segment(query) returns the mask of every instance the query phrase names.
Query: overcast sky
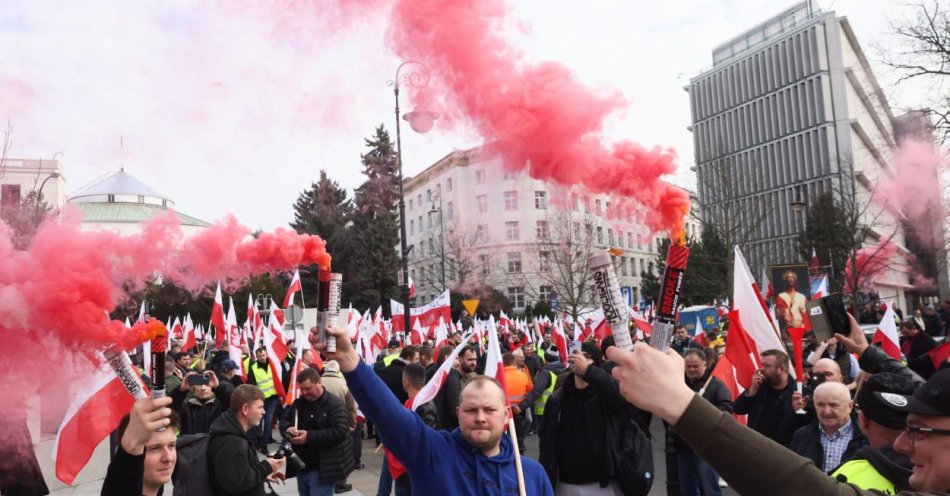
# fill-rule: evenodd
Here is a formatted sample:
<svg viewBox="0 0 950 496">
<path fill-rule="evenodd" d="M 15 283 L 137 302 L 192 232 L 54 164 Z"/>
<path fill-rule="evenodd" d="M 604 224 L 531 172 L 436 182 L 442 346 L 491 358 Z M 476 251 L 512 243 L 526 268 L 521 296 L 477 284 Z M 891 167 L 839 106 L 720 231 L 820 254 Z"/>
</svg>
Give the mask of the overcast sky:
<svg viewBox="0 0 950 496">
<path fill-rule="evenodd" d="M 365 139 L 380 122 L 393 128 L 393 91 L 387 85 L 400 61 L 385 42 L 386 13 L 340 22 L 324 11 L 331 1 L 315 2 L 318 19 L 288 17 L 258 4 L 282 5 L 275 1 L 198 2 L 179 0 L 158 2 L 5 0 L 0 5 L 0 117 L 13 127 L 12 158 L 50 158 L 59 151 L 70 194 L 120 166 L 175 201 L 182 212 L 213 222 L 230 211 L 251 228 L 271 229 L 291 221 L 293 201 L 323 169 L 349 189 L 361 183 L 359 156 Z M 511 16 L 520 30 L 510 37 L 530 61 L 554 60 L 565 64 L 592 88 L 622 91 L 630 106 L 607 122 L 606 137 L 674 148 L 679 156 L 679 171 L 673 182 L 691 185 L 692 148 L 686 83 L 710 64 L 712 48 L 795 3 L 770 0 L 677 0 L 670 2 L 618 0 L 512 0 Z M 909 6 L 883 0 L 824 0 L 818 6 L 849 18 L 894 107 L 920 106 L 926 97 L 913 89 L 892 87 L 893 76 L 880 66 L 877 47 L 892 40 L 888 23 L 913 14 Z M 478 145 L 481 138 L 463 125 L 418 136 L 407 129 L 403 137 L 405 172 L 411 176 L 451 151 Z"/>
</svg>

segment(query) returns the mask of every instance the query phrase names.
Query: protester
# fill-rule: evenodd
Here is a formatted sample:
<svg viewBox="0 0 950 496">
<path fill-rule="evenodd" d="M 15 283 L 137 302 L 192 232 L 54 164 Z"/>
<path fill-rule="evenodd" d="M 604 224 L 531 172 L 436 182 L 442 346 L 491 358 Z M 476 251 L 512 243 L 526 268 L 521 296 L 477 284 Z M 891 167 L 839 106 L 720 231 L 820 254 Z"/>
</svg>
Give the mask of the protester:
<svg viewBox="0 0 950 496">
<path fill-rule="evenodd" d="M 512 409 L 519 451 L 523 455 L 527 449 L 524 442 L 527 425 L 525 425 L 527 420 L 526 416 L 529 404 L 524 403 L 527 395 L 533 388 L 532 380 L 525 371 L 518 368 L 516 364 L 516 359 L 513 353 L 507 352 L 502 355 L 504 370 L 505 383 L 509 403 Z"/>
<path fill-rule="evenodd" d="M 408 364 L 403 371 L 403 386 L 410 396 L 404 404 L 407 409 L 411 409 L 412 402 L 426 383 L 425 370 L 421 364 Z M 405 467 L 392 453 L 387 450 L 386 455 L 387 468 L 394 482 L 396 496 L 411 496 L 411 488 L 410 477 Z M 417 406 L 413 412 L 420 417 L 427 426 L 436 429 L 436 410 L 432 402 L 426 402 Z"/>
<path fill-rule="evenodd" d="M 792 407 L 792 396 L 796 389 L 795 383 L 788 374 L 789 358 L 784 352 L 777 350 L 767 350 L 761 354 L 761 367 L 753 375 L 751 386 L 735 399 L 735 414 L 748 414 L 747 426 L 786 446 L 791 439 L 782 439 L 780 426 L 784 418 L 795 413 Z"/>
<path fill-rule="evenodd" d="M 944 335 L 944 324 L 941 317 L 932 304 L 927 304 L 922 309 L 921 313 L 924 323 L 924 330 L 930 337 L 939 337 Z"/>
<path fill-rule="evenodd" d="M 546 405 L 555 388 L 557 377 L 565 371 L 565 365 L 557 359 L 548 363 L 533 377 L 533 388 L 525 397 L 524 404 L 526 407 L 533 406 L 534 428 L 535 433 L 539 429 L 544 416 L 546 412 Z"/>
<path fill-rule="evenodd" d="M 678 436 L 672 435 L 676 452 L 678 485 L 680 494 L 684 496 L 706 496 L 721 495 L 722 491 L 718 484 L 719 477 L 711 467 L 707 464 L 684 442 Z M 702 350 L 696 349 L 688 349 L 684 354 L 685 370 L 685 381 L 689 388 L 708 401 L 718 409 L 727 413 L 733 413 L 734 406 L 729 389 L 720 379 L 712 375 L 712 370 L 707 370 L 706 354 Z"/>
<path fill-rule="evenodd" d="M 211 483 L 216 495 L 229 496 L 264 496 L 264 482 L 283 480 L 284 474 L 278 471 L 285 464 L 285 459 L 276 459 L 268 456 L 263 460 L 259 460 L 252 441 L 248 435 L 249 430 L 260 423 L 265 417 L 265 395 L 257 386 L 246 384 L 236 388 L 231 398 L 230 408 L 216 419 L 211 425 L 207 456 Z"/>
<path fill-rule="evenodd" d="M 256 350 L 256 361 L 247 366 L 247 384 L 257 386 L 264 395 L 264 415 L 257 447 L 262 454 L 269 455 L 268 447 L 272 438 L 272 428 L 274 416 L 277 409 L 279 397 L 273 379 L 271 368 L 266 351 L 262 346 Z"/>
<path fill-rule="evenodd" d="M 324 372 L 321 377 L 321 382 L 326 390 L 342 401 L 346 408 L 348 423 L 348 430 L 351 440 L 351 445 L 353 453 L 353 466 L 356 467 L 360 464 L 362 448 L 361 438 L 362 430 L 362 424 L 357 422 L 356 404 L 339 369 L 339 363 L 329 359 L 324 365 Z M 352 486 L 344 479 L 335 484 L 335 492 L 345 492 L 351 490 Z M 359 450 L 359 456 L 356 455 Z"/>
<path fill-rule="evenodd" d="M 478 354 L 477 349 L 473 346 L 466 346 L 460 354 L 459 357 L 459 367 L 461 386 L 464 387 L 468 381 L 475 377 L 478 359 Z"/>
<path fill-rule="evenodd" d="M 403 371 L 408 364 L 418 362 L 419 353 L 417 347 L 413 345 L 406 345 L 388 364 L 377 371 L 377 374 L 390 391 L 397 399 L 400 403 L 404 403 L 408 398 L 408 394 L 403 387 L 402 377 Z M 385 459 L 384 458 L 382 467 L 380 471 L 380 478 L 378 488 L 378 494 L 383 495 L 388 495 L 392 490 L 393 481 Z M 379 431 L 377 428 L 377 439 L 379 442 Z M 392 349 L 393 340 L 390 343 L 390 349 Z"/>
<path fill-rule="evenodd" d="M 233 385 L 229 382 L 220 382 L 214 372 L 206 371 L 202 373 L 190 372 L 172 394 L 173 407 L 179 414 L 181 418 L 181 435 L 208 433 L 212 422 L 221 414 L 229 408 Z M 200 382 L 192 385 L 192 378 Z M 190 398 L 186 398 L 189 392 L 193 393 Z"/>
<path fill-rule="evenodd" d="M 536 347 L 534 343 L 529 342 L 522 347 L 524 355 L 524 364 L 528 369 L 530 377 L 534 378 L 544 365 L 543 362 L 537 353 Z"/>
<path fill-rule="evenodd" d="M 683 360 L 674 353 L 662 353 L 641 343 L 631 352 L 615 348 L 609 349 L 609 356 L 618 364 L 613 373 L 620 381 L 620 391 L 629 401 L 662 417 L 688 443 L 740 494 L 768 494 L 778 496 L 809 494 L 871 495 L 881 493 L 862 490 L 828 476 L 808 461 L 752 430 L 743 428 L 735 419 L 698 398 L 690 389 L 674 378 L 683 371 Z M 888 403 L 892 409 L 908 413 L 907 424 L 894 443 L 894 449 L 909 455 L 915 466 L 909 481 L 912 489 L 950 495 L 950 431 L 950 370 L 943 370 L 934 375 L 912 396 L 894 394 Z M 855 320 L 850 317 L 852 333 L 861 332 Z"/>
<path fill-rule="evenodd" d="M 507 413 L 504 390 L 493 378 L 481 377 L 470 380 L 462 389 L 459 410 L 460 427 L 452 432 L 432 430 L 417 415 L 405 409 L 383 383 L 359 357 L 348 338 L 345 329 L 329 328 L 329 337 L 336 340 L 336 352 L 326 354 L 339 362 L 350 389 L 364 413 L 377 424 L 383 443 L 408 469 L 413 494 L 426 495 L 446 494 L 468 495 L 509 493 L 518 486 L 513 449 L 510 440 L 504 436 Z M 549 481 L 540 465 L 534 460 L 521 457 L 527 494 L 534 496 L 554 495 Z M 310 338 L 322 352 L 326 343 L 319 343 L 319 335 L 313 333 Z"/>
<path fill-rule="evenodd" d="M 631 470 L 616 470 L 613 462 L 634 463 L 634 460 L 625 460 L 621 453 L 619 439 L 611 435 L 620 431 L 630 418 L 627 412 L 629 406 L 619 393 L 617 382 L 605 371 L 597 366 L 589 353 L 576 350 L 568 359 L 569 371 L 561 387 L 556 390 L 547 403 L 548 412 L 542 420 L 540 431 L 540 454 L 539 459 L 558 495 L 567 494 L 618 496 L 624 494 L 619 478 L 624 474 L 632 474 Z"/>
<path fill-rule="evenodd" d="M 320 374 L 314 369 L 306 368 L 296 376 L 300 395 L 283 413 L 280 423 L 280 431 L 287 436 L 297 454 L 307 467 L 296 473 L 299 496 L 328 496 L 334 494 L 336 482 L 345 481 L 352 468 L 353 461 L 348 416 L 344 402 L 333 394 L 328 394 L 322 383 Z"/>
<path fill-rule="evenodd" d="M 220 366 L 223 378 L 232 384 L 235 388 L 245 383 L 244 377 L 237 373 L 240 367 L 234 360 L 229 359 L 225 359 Z"/>
<path fill-rule="evenodd" d="M 853 402 L 847 387 L 840 382 L 831 381 L 820 384 L 815 388 L 813 399 L 817 419 L 796 431 L 790 444 L 791 450 L 811 460 L 819 468 L 828 474 L 838 467 L 841 462 L 850 458 L 861 448 L 867 444 L 867 440 L 856 425 L 856 419 L 852 419 Z"/>
<path fill-rule="evenodd" d="M 178 416 L 169 408 L 172 401 L 170 397 L 155 399 L 147 398 L 136 400 L 129 415 L 122 420 L 118 430 L 119 444 L 109 465 L 101 491 L 101 496 L 123 496 L 134 495 L 153 496 L 163 494 L 163 486 L 170 481 L 177 460 L 176 443 L 176 432 L 178 425 Z"/>
<path fill-rule="evenodd" d="M 685 326 L 680 324 L 674 328 L 674 339 L 670 347 L 683 356 L 688 349 L 702 349 L 703 346 L 691 339 Z"/>
<path fill-rule="evenodd" d="M 914 319 L 907 319 L 901 325 L 900 330 L 900 345 L 901 353 L 906 357 L 908 366 L 910 368 L 925 378 L 929 376 L 934 370 L 930 359 L 927 353 L 936 347 L 936 341 L 929 335 L 924 333 L 918 322 Z"/>
<path fill-rule="evenodd" d="M 458 362 L 456 358 L 456 365 L 452 367 L 446 377 L 442 386 L 433 401 L 437 415 L 438 428 L 450 431 L 458 427 L 457 409 L 459 404 L 459 397 L 462 385 L 461 381 L 462 377 L 458 369 Z M 440 349 L 437 363 L 435 365 L 436 369 L 442 365 L 452 354 L 453 348 L 446 346 Z M 427 381 L 432 377 L 427 370 Z"/>
<path fill-rule="evenodd" d="M 849 385 L 849 389 L 853 391 L 856 387 L 850 386 L 857 377 L 859 372 L 859 365 L 854 356 L 848 353 L 843 343 L 839 343 L 837 339 L 832 337 L 820 344 L 814 352 L 805 356 L 805 360 L 814 365 L 818 365 L 819 359 L 829 359 L 835 362 L 838 368 L 838 373 L 842 378 L 837 381 Z"/>
</svg>

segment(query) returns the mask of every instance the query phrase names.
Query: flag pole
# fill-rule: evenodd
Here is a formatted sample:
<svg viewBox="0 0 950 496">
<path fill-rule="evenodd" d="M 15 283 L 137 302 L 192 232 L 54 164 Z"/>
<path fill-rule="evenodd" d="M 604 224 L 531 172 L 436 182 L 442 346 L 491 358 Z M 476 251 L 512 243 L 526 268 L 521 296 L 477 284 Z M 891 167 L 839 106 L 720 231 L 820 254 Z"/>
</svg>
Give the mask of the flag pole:
<svg viewBox="0 0 950 496">
<path fill-rule="evenodd" d="M 519 492 L 519 496 L 527 496 L 523 471 L 521 456 L 515 428 L 515 423 L 513 415 L 509 415 L 508 420 L 508 428 L 509 434 L 513 447 Z"/>
</svg>

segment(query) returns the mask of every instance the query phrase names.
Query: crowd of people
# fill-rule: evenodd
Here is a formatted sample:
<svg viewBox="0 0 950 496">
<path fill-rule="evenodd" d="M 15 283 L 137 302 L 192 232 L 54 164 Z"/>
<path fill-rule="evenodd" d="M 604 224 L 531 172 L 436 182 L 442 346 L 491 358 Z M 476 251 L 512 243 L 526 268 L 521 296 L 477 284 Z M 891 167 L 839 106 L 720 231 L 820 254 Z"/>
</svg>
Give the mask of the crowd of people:
<svg viewBox="0 0 950 496">
<path fill-rule="evenodd" d="M 518 494 L 520 486 L 529 495 L 627 495 L 648 493 L 655 479 L 650 426 L 654 415 L 668 428 L 667 450 L 675 454 L 667 473 L 680 495 L 721 495 L 724 482 L 742 494 L 892 494 L 904 491 L 947 493 L 950 483 L 950 443 L 950 364 L 923 366 L 919 343 L 923 335 L 912 317 L 900 324 L 906 364 L 869 344 L 854 318 L 850 334 L 806 344 L 804 387 L 799 391 L 786 350 L 764 350 L 749 387 L 736 397 L 713 372 L 725 344 L 718 328 L 698 337 L 677 326 L 668 354 L 638 343 L 632 352 L 614 348 L 612 337 L 573 344 L 566 360 L 547 329 L 537 344 L 515 328 L 499 330 L 505 384 L 484 374 L 487 358 L 482 346 L 455 333 L 438 350 L 428 341 L 417 347 L 393 339 L 374 363 L 364 363 L 343 329 L 327 330 L 337 349 L 330 353 L 314 332 L 296 371 L 292 355 L 274 372 L 264 350 L 245 360 L 246 379 L 237 373 L 243 366 L 214 352 L 200 358 L 173 348 L 167 359 L 166 398 L 139 400 L 119 431 L 120 441 L 101 494 L 160 494 L 176 469 L 175 437 L 204 436 L 210 492 L 224 495 L 265 494 L 265 486 L 295 476 L 300 495 L 327 495 L 352 489 L 346 478 L 362 467 L 362 440 L 373 438 L 385 453 L 377 494 Z M 445 361 L 454 360 L 435 397 L 411 410 L 417 395 Z M 300 396 L 287 406 L 277 394 L 277 379 L 285 389 L 296 385 Z M 526 453 L 526 436 L 539 436 L 538 453 Z M 515 440 L 505 436 L 511 415 Z"/>
</svg>

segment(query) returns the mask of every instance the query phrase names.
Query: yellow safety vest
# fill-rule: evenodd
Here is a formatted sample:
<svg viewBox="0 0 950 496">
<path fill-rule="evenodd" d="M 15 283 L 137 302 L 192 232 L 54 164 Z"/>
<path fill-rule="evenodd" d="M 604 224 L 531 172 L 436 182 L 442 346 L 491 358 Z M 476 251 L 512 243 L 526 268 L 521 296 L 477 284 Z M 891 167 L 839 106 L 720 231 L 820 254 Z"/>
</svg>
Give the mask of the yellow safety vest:
<svg viewBox="0 0 950 496">
<path fill-rule="evenodd" d="M 392 362 L 399 357 L 399 353 L 395 353 L 385 356 L 382 360 L 385 366 L 387 366 Z"/>
<path fill-rule="evenodd" d="M 831 474 L 833 477 L 866 490 L 877 490 L 885 494 L 896 494 L 897 491 L 893 483 L 878 472 L 874 466 L 866 460 L 852 460 L 845 463 Z"/>
<path fill-rule="evenodd" d="M 551 376 L 550 384 L 543 392 L 540 398 L 536 402 L 533 410 L 536 415 L 544 415 L 545 406 L 548 400 L 553 393 L 555 388 L 556 380 L 556 375 L 552 371 L 548 370 L 548 371 Z"/>
<path fill-rule="evenodd" d="M 250 370 L 254 375 L 257 386 L 263 393 L 265 399 L 276 395 L 277 393 L 274 385 L 273 378 L 269 370 L 264 369 L 255 361 L 251 366 Z"/>
</svg>

